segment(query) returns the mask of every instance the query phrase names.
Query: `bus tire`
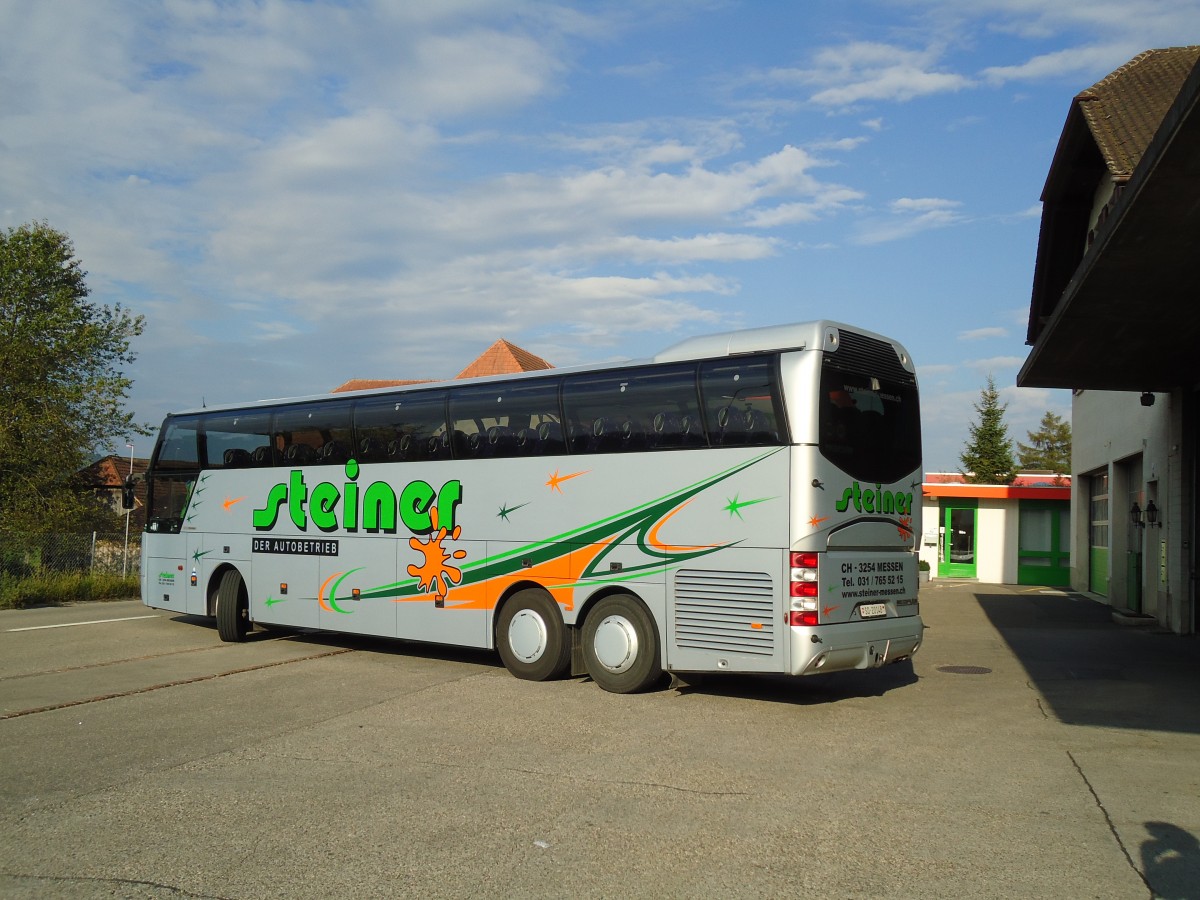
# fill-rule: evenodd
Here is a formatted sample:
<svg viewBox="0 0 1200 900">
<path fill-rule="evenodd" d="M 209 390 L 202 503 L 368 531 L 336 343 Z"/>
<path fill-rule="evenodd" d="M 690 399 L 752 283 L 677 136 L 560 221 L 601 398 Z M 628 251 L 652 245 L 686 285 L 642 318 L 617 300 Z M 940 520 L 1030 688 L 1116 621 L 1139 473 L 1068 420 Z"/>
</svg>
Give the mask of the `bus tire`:
<svg viewBox="0 0 1200 900">
<path fill-rule="evenodd" d="M 633 693 L 645 690 L 659 680 L 663 673 L 660 663 L 658 634 L 651 615 L 638 599 L 628 594 L 616 594 L 601 599 L 588 613 L 583 626 L 582 638 L 585 667 L 592 680 L 604 690 L 616 693 Z"/>
<path fill-rule="evenodd" d="M 504 665 L 512 675 L 521 679 L 539 681 L 561 677 L 570 665 L 571 641 L 558 605 L 546 591 L 535 588 L 521 590 L 510 597 L 501 610 L 496 622 L 496 645 Z"/>
<path fill-rule="evenodd" d="M 241 642 L 245 640 L 250 627 L 248 604 L 248 596 L 239 572 L 234 569 L 228 569 L 222 574 L 217 593 L 216 616 L 219 637 L 226 642 Z"/>
</svg>

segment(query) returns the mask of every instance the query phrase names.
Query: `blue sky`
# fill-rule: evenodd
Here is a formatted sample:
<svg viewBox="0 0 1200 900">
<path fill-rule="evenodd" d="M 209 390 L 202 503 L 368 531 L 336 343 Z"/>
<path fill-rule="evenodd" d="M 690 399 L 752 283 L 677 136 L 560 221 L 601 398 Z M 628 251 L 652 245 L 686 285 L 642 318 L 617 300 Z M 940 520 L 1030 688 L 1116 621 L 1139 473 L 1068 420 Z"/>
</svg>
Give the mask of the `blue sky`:
<svg viewBox="0 0 1200 900">
<path fill-rule="evenodd" d="M 1018 389 L 1044 179 L 1073 95 L 1145 49 L 1200 42 L 1200 4 L 1193 0 L 927 0 L 552 2 L 252 2 L 0 0 L 0 228 L 42 219 L 72 237 L 95 301 L 121 304 L 147 318 L 137 343 L 131 406 L 139 420 L 156 423 L 172 408 L 323 392 L 351 378 L 452 377 L 501 336 L 560 366 L 649 355 L 691 334 L 819 318 L 838 319 L 898 337 L 917 360 L 923 390 L 926 471 L 956 470 L 980 390 L 990 374 L 1001 389 L 1010 436 L 1023 441 L 1047 409 L 1069 416 L 1067 392 Z"/>
</svg>

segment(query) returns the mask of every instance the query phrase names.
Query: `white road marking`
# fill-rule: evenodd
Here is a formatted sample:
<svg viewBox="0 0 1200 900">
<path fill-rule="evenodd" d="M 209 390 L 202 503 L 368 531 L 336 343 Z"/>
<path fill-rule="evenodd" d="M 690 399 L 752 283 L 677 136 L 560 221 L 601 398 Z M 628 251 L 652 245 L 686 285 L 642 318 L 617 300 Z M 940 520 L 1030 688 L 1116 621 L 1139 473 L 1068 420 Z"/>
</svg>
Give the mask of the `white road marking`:
<svg viewBox="0 0 1200 900">
<path fill-rule="evenodd" d="M 159 617 L 155 615 L 144 615 L 141 616 L 118 618 L 80 622 L 7 629 L 6 633 L 20 632 L 87 625 L 102 624 L 113 622 L 120 622 L 138 620 Z"/>
</svg>

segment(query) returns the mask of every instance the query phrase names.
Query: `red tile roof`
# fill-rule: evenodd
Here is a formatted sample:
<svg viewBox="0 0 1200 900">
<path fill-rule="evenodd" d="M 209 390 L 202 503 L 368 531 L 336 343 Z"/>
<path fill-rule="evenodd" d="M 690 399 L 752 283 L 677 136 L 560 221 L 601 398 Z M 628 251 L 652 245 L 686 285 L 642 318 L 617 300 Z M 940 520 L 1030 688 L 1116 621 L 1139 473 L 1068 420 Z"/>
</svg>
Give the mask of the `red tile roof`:
<svg viewBox="0 0 1200 900">
<path fill-rule="evenodd" d="M 399 380 L 377 379 L 352 379 L 334 388 L 332 392 L 343 392 L 369 390 L 374 389 L 428 383 L 430 380 Z"/>
<path fill-rule="evenodd" d="M 492 375 L 513 374 L 554 368 L 549 362 L 501 338 L 455 377 L 460 379 Z M 430 383 L 428 379 L 418 380 L 352 379 L 333 389 L 334 393 Z"/>
<path fill-rule="evenodd" d="M 554 368 L 547 361 L 503 339 L 499 339 L 456 377 L 466 378 L 534 371 Z"/>
</svg>

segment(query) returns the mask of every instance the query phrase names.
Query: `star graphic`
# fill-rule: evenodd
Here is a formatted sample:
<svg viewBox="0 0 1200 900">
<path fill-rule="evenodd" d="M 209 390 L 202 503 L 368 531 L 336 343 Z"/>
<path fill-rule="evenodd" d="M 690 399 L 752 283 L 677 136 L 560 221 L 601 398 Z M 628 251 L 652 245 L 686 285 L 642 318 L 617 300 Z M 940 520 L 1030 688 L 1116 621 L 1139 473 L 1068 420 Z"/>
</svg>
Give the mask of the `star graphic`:
<svg viewBox="0 0 1200 900">
<path fill-rule="evenodd" d="M 588 473 L 584 471 L 564 475 L 560 475 L 557 469 L 545 484 L 552 490 L 562 494 L 561 483 L 573 478 L 578 477 Z"/>
<path fill-rule="evenodd" d="M 505 521 L 508 521 L 508 515 L 530 504 L 526 503 L 522 503 L 510 508 L 505 504 L 503 504 L 498 513 L 498 517 Z"/>
<path fill-rule="evenodd" d="M 731 518 L 736 515 L 739 520 L 744 520 L 740 511 L 743 508 L 767 501 L 772 498 L 763 498 L 746 501 L 740 501 L 737 494 L 733 498 L 729 499 L 728 503 L 723 509 L 731 514 Z"/>
</svg>

